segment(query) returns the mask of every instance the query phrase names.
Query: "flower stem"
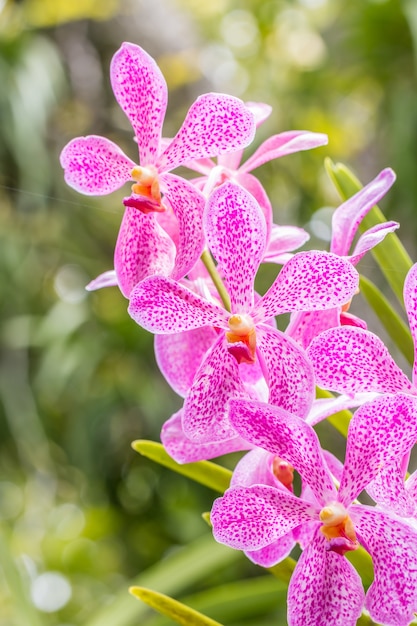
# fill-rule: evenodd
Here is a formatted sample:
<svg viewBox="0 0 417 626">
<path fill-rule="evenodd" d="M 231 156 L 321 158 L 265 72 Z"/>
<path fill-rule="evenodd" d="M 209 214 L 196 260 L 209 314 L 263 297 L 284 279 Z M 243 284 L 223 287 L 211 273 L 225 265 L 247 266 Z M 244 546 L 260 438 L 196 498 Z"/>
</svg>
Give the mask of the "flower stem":
<svg viewBox="0 0 417 626">
<path fill-rule="evenodd" d="M 228 293 L 222 280 L 217 270 L 216 266 L 210 253 L 206 248 L 201 255 L 201 259 L 207 270 L 226 310 L 230 312 L 231 310 L 230 298 Z"/>
</svg>

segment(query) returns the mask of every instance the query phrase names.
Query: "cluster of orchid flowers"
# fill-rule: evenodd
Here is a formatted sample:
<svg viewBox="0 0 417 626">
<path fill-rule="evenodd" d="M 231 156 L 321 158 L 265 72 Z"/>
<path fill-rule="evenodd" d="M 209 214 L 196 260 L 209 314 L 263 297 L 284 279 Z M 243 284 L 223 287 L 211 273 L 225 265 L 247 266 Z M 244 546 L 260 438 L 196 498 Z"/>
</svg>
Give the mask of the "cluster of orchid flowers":
<svg viewBox="0 0 417 626">
<path fill-rule="evenodd" d="M 129 302 L 129 314 L 140 326 L 155 334 L 155 353 L 160 370 L 169 384 L 184 400 L 183 407 L 164 424 L 161 437 L 166 450 L 179 464 L 211 459 L 234 451 L 247 451 L 234 470 L 230 488 L 214 503 L 210 518 L 216 540 L 243 552 L 254 562 L 268 568 L 285 559 L 297 543 L 303 550 L 290 582 L 288 596 L 289 626 L 354 625 L 365 609 L 378 624 L 401 626 L 411 623 L 417 610 L 417 473 L 405 479 L 410 452 L 417 438 L 417 362 L 411 382 L 395 363 L 383 342 L 366 328 L 366 323 L 348 312 L 349 303 L 358 290 L 357 262 L 399 225 L 390 221 L 363 232 L 350 252 L 361 221 L 394 183 L 395 175 L 389 168 L 334 211 L 330 252 L 312 250 L 293 253 L 309 239 L 304 229 L 274 224 L 271 201 L 252 171 L 269 160 L 326 144 L 326 135 L 304 131 L 285 132 L 268 138 L 243 165 L 242 151 L 253 140 L 256 127 L 268 117 L 271 107 L 212 92 L 199 97 L 191 107 L 182 126 L 174 139 L 161 138 L 167 103 L 167 85 L 155 61 L 137 45 L 124 43 L 111 61 L 111 80 L 115 97 L 132 124 L 139 151 L 139 165 L 110 140 L 96 136 L 76 138 L 64 148 L 61 157 L 67 183 L 83 194 L 103 196 L 132 181 L 115 249 L 114 268 L 90 282 L 89 290 L 116 284 Z M 344 464 L 321 446 L 313 426 L 342 409 L 355 409 L 350 423 Z M 404 300 L 413 339 L 417 338 L 417 264 L 411 268 L 404 286 Z M 346 556 L 360 545 L 372 556 L 374 579 L 366 594 L 359 575 Z M 277 263 L 277 278 L 263 297 L 256 293 L 254 283 L 260 264 Z M 199 174 L 188 180 L 170 172 L 181 165 Z M 290 312 L 290 323 L 284 332 L 277 329 L 275 317 Z M 338 395 L 316 400 L 316 385 Z M 301 478 L 301 495 L 293 493 L 294 470 Z M 365 490 L 376 504 L 372 507 L 357 500 Z"/>
</svg>

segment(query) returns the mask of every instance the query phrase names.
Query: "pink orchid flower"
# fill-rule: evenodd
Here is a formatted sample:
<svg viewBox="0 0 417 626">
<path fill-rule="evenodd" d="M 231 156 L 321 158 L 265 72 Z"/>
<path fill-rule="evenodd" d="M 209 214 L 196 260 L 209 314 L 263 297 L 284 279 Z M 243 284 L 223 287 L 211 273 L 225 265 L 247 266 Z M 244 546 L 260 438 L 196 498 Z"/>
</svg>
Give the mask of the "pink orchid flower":
<svg viewBox="0 0 417 626">
<path fill-rule="evenodd" d="M 332 234 L 330 246 L 330 251 L 347 259 L 355 266 L 362 259 L 365 254 L 383 240 L 385 236 L 398 228 L 399 224 L 393 221 L 372 227 L 360 236 L 351 255 L 348 254 L 360 224 L 369 211 L 387 192 L 395 181 L 395 173 L 387 167 L 375 179 L 337 208 L 332 216 Z M 366 328 L 365 322 L 347 312 L 348 305 L 324 311 L 297 312 L 291 316 L 291 321 L 286 331 L 306 349 L 315 336 L 326 329 L 346 325 L 351 325 Z"/>
<path fill-rule="evenodd" d="M 74 139 L 62 150 L 61 159 L 67 183 L 81 193 L 89 195 L 105 195 L 117 190 L 130 180 L 134 181 L 131 195 L 123 201 L 127 208 L 122 223 L 115 249 L 115 276 L 107 273 L 89 288 L 96 288 L 108 283 L 114 277 L 124 295 L 128 296 L 134 285 L 145 276 L 160 273 L 178 278 L 186 275 L 200 255 L 203 245 L 201 219 L 205 198 L 191 183 L 168 172 L 190 160 L 207 157 L 241 149 L 252 141 L 256 129 L 253 116 L 240 99 L 225 95 L 211 93 L 200 96 L 191 107 L 182 126 L 174 138 L 165 149 L 161 150 L 161 133 L 167 105 L 167 87 L 163 76 L 154 60 L 140 47 L 131 43 L 123 43 L 112 59 L 110 73 L 111 83 L 116 99 L 132 125 L 138 145 L 140 165 L 134 162 L 113 142 L 103 137 L 93 135 Z M 167 221 L 169 228 L 179 231 L 176 247 L 165 230 Z M 155 216 L 167 212 L 170 217 L 164 219 Z"/>
<path fill-rule="evenodd" d="M 227 419 L 227 402 L 230 397 L 245 397 L 245 391 L 239 373 L 239 363 L 259 363 L 269 387 L 269 401 L 304 415 L 308 413 L 314 397 L 314 381 L 311 368 L 303 350 L 289 337 L 269 325 L 269 319 L 287 311 L 329 308 L 348 301 L 357 288 L 358 274 L 350 263 L 330 253 L 313 251 L 297 253 L 283 268 L 268 292 L 255 303 L 254 279 L 263 256 L 266 243 L 266 225 L 261 209 L 251 194 L 238 185 L 225 183 L 212 193 L 208 201 L 204 217 L 204 228 L 207 243 L 217 261 L 231 300 L 231 312 L 206 300 L 169 278 L 151 277 L 141 282 L 133 291 L 130 298 L 129 313 L 141 326 L 156 334 L 171 334 L 208 326 L 218 328 L 218 337 L 199 369 L 184 403 L 183 424 L 185 435 L 201 442 L 224 440 L 235 435 Z"/>
<path fill-rule="evenodd" d="M 264 549 L 296 528 L 301 529 L 307 525 L 311 539 L 298 562 L 290 583 L 288 594 L 288 625 L 293 626 L 332 624 L 354 626 L 364 606 L 376 622 L 389 626 L 406 626 L 413 620 L 416 607 L 417 572 L 415 565 L 417 554 L 417 531 L 386 511 L 358 503 L 356 499 L 383 467 L 411 449 L 417 437 L 417 399 L 405 394 L 379 397 L 365 404 L 355 412 L 350 425 L 344 467 L 340 476 L 340 488 L 336 490 L 332 476 L 326 463 L 316 434 L 306 422 L 280 408 L 242 400 L 230 400 L 230 419 L 238 433 L 254 445 L 282 458 L 292 465 L 314 494 L 314 500 L 298 497 L 285 490 L 261 483 L 247 487 L 238 486 L 230 489 L 214 503 L 211 515 L 214 537 L 220 542 L 239 550 L 251 551 Z M 344 555 L 360 544 L 371 554 L 374 567 L 374 580 L 365 596 L 359 576 Z"/>
</svg>

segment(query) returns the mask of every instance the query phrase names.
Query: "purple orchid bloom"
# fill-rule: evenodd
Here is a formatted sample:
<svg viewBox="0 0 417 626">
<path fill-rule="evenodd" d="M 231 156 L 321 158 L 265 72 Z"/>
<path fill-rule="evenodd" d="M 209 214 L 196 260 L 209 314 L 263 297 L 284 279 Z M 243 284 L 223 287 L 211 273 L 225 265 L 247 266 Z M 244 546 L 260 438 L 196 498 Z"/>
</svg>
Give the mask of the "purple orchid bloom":
<svg viewBox="0 0 417 626">
<path fill-rule="evenodd" d="M 115 273 L 118 284 L 126 298 L 137 282 L 146 276 L 158 273 L 179 278 L 186 275 L 200 255 L 204 244 L 202 236 L 201 219 L 205 201 L 201 193 L 189 182 L 168 172 L 190 160 L 212 156 L 240 149 L 252 141 L 255 130 L 253 115 L 239 99 L 227 95 L 210 93 L 200 96 L 191 107 L 181 128 L 165 150 L 161 150 L 161 133 L 167 105 L 167 88 L 165 80 L 156 63 L 142 48 L 131 43 L 123 43 L 112 59 L 110 73 L 111 83 L 116 99 L 132 125 L 138 143 L 140 166 L 132 160 L 115 144 L 106 138 L 93 135 L 74 139 L 62 150 L 61 159 L 67 183 L 81 193 L 89 195 L 105 195 L 117 190 L 130 180 L 134 181 L 131 195 L 123 201 L 126 207 L 115 250 Z M 164 218 L 156 216 L 168 212 L 169 218 L 165 218 L 178 233 L 178 245 L 174 245 L 165 229 Z M 107 273 L 89 287 L 96 288 L 110 282 Z"/>
<path fill-rule="evenodd" d="M 330 253 L 313 251 L 297 253 L 283 268 L 268 292 L 255 303 L 254 279 L 264 253 L 266 242 L 266 225 L 261 209 L 251 194 L 238 185 L 225 183 L 211 194 L 207 204 L 204 219 L 206 241 L 216 259 L 231 299 L 231 313 L 199 296 L 171 279 L 162 277 L 151 277 L 143 281 L 132 291 L 128 313 L 142 326 L 155 334 L 171 334 L 208 326 L 218 328 L 218 337 L 199 369 L 184 403 L 183 425 L 185 434 L 200 443 L 225 439 L 236 435 L 227 418 L 227 402 L 230 397 L 245 397 L 245 392 L 239 373 L 239 363 L 259 362 L 269 388 L 269 401 L 303 415 L 308 413 L 314 397 L 314 381 L 311 368 L 303 350 L 289 337 L 269 325 L 269 320 L 280 313 L 297 310 L 323 309 L 336 306 L 349 300 L 357 288 L 358 274 L 350 263 Z"/>
<path fill-rule="evenodd" d="M 387 167 L 376 178 L 336 209 L 332 218 L 332 234 L 330 248 L 331 252 L 349 260 L 355 267 L 365 254 L 383 240 L 385 236 L 399 227 L 397 222 L 388 222 L 374 226 L 360 236 L 351 255 L 348 254 L 359 226 L 363 219 L 371 209 L 387 192 L 395 181 L 395 173 Z M 298 312 L 292 315 L 290 323 L 287 329 L 288 334 L 306 348 L 319 333 L 325 330 L 342 325 L 351 325 L 366 328 L 365 322 L 347 312 L 348 306 L 328 310 L 324 312 Z"/>
<path fill-rule="evenodd" d="M 288 491 L 260 483 L 249 487 L 233 487 L 214 502 L 211 517 L 215 539 L 238 550 L 261 550 L 297 528 L 300 532 L 306 524 L 312 537 L 299 560 L 290 583 L 288 594 L 288 622 L 290 626 L 320 626 L 324 624 L 355 625 L 364 606 L 376 622 L 389 626 L 406 626 L 412 621 L 417 607 L 417 531 L 386 511 L 360 504 L 356 499 L 369 483 L 377 477 L 382 468 L 411 449 L 417 437 L 417 399 L 405 394 L 381 396 L 365 404 L 355 412 L 349 428 L 345 462 L 340 478 L 340 489 L 336 490 L 316 434 L 306 422 L 280 408 L 242 400 L 230 400 L 230 420 L 239 434 L 254 445 L 283 458 L 295 468 L 314 494 L 315 501 L 295 496 Z M 374 567 L 374 580 L 365 597 L 359 576 L 344 556 L 347 551 L 355 550 L 360 544 L 371 554 Z"/>
</svg>

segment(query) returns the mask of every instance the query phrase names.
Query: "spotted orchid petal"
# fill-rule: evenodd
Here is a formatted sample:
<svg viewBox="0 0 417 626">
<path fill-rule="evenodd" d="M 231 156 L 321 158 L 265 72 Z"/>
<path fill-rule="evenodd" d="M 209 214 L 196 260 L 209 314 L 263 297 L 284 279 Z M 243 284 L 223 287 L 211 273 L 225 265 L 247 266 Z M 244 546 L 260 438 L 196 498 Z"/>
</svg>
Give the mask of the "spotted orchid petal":
<svg viewBox="0 0 417 626">
<path fill-rule="evenodd" d="M 328 144 L 328 135 L 306 131 L 287 131 L 268 138 L 244 164 L 240 168 L 240 172 L 249 172 L 267 162 L 299 151 L 307 150 Z"/>
<path fill-rule="evenodd" d="M 386 508 L 389 512 L 393 512 L 402 517 L 416 517 L 417 513 L 417 502 L 413 500 L 404 480 L 403 472 L 401 470 L 401 461 L 395 461 L 390 464 L 385 466 L 373 481 L 366 487 L 366 491 L 377 504 L 381 507 Z"/>
<path fill-rule="evenodd" d="M 320 532 L 316 531 L 313 541 L 306 547 L 299 560 L 290 582 L 288 592 L 288 626 L 320 625 L 329 624 L 336 626 L 355 626 L 362 611 L 365 596 L 361 580 L 356 571 L 347 559 L 332 551 L 325 550 L 325 538 Z"/>
<path fill-rule="evenodd" d="M 332 224 L 332 231 L 331 252 L 344 256 L 348 254 L 359 225 L 365 216 L 379 201 L 387 192 L 395 181 L 396 175 L 391 169 L 387 168 L 380 173 L 377 177 L 353 196 L 337 208 L 333 215 Z"/>
<path fill-rule="evenodd" d="M 345 460 L 345 467 L 342 477 L 339 492 L 339 501 L 347 507 L 378 474 L 383 467 L 401 457 L 411 449 L 417 439 L 417 398 L 409 395 L 399 393 L 392 396 L 387 396 L 378 397 L 357 409 L 350 423 L 349 427 Z"/>
<path fill-rule="evenodd" d="M 309 240 L 310 236 L 304 229 L 292 226 L 285 226 L 274 224 L 273 223 L 268 241 L 267 248 L 265 252 L 263 261 L 271 263 L 285 264 L 289 259 L 288 253 L 292 252 L 300 247 Z"/>
<path fill-rule="evenodd" d="M 163 425 L 161 433 L 161 440 L 168 454 L 178 463 L 182 464 L 212 459 L 229 453 L 248 449 L 250 444 L 238 436 L 219 442 L 200 443 L 191 441 L 184 433 L 182 425 L 182 416 L 183 412 L 182 409 L 176 413 Z"/>
<path fill-rule="evenodd" d="M 94 291 L 105 287 L 114 286 L 118 286 L 118 283 L 116 273 L 114 270 L 108 270 L 98 276 L 87 284 L 85 288 L 88 291 Z"/>
<path fill-rule="evenodd" d="M 414 357 L 413 374 L 412 379 L 415 385 L 417 382 L 417 264 L 414 264 L 409 271 L 404 282 L 404 301 L 414 346 Z"/>
<path fill-rule="evenodd" d="M 314 493 L 318 501 L 322 503 L 336 498 L 336 491 L 322 453 L 319 441 L 315 432 L 305 421 L 281 408 L 253 401 L 231 399 L 230 404 L 229 420 L 240 436 L 254 445 L 277 455 L 289 462 L 300 474 L 303 480 L 307 483 Z"/>
<path fill-rule="evenodd" d="M 315 393 L 315 382 L 313 370 L 305 352 L 286 334 L 260 323 L 257 327 L 257 338 L 258 354 L 265 370 L 265 375 L 269 388 L 269 402 L 281 407 L 302 417 L 306 417 L 312 405 Z"/>
<path fill-rule="evenodd" d="M 169 275 L 174 265 L 175 253 L 175 246 L 171 239 L 158 223 L 154 214 L 147 215 L 133 208 L 127 207 L 124 214 L 116 243 L 114 257 L 114 264 L 118 282 L 120 289 L 125 297 L 129 298 L 133 288 L 146 277 L 154 275 Z"/>
<path fill-rule="evenodd" d="M 221 335 L 214 346 L 207 354 L 195 377 L 193 384 L 185 400 L 183 410 L 183 427 L 185 435 L 193 441 L 203 443 L 221 441 L 235 437 L 237 433 L 230 423 L 228 415 L 228 403 L 231 398 L 248 397 L 239 375 L 237 360 L 230 355 L 226 348 L 224 335 Z"/>
<path fill-rule="evenodd" d="M 203 250 L 204 244 L 204 239 L 202 223 L 203 212 L 205 205 L 205 198 L 193 185 L 184 179 L 178 177 L 171 174 L 163 174 L 160 178 L 161 188 L 169 202 L 178 220 L 179 228 L 179 234 L 174 268 L 171 275 L 174 279 L 178 280 L 184 277 L 193 267 L 199 258 Z"/>
<path fill-rule="evenodd" d="M 307 351 L 315 371 L 317 384 L 323 388 L 342 393 L 353 394 L 359 392 L 369 392 L 392 393 L 403 391 L 414 392 L 414 387 L 393 360 L 388 350 L 380 339 L 369 331 L 354 326 L 343 326 L 325 331 L 312 341 Z"/>
<path fill-rule="evenodd" d="M 166 335 L 155 335 L 154 347 L 156 359 L 159 369 L 170 386 L 178 395 L 185 397 L 191 387 L 196 374 L 207 352 L 213 345 L 217 339 L 217 334 L 211 326 L 207 326 L 179 333 Z"/>
<path fill-rule="evenodd" d="M 104 195 L 109 194 L 118 189 L 131 179 L 131 171 L 135 164 L 116 144 L 106 138 L 94 135 L 83 137 L 78 137 L 69 142 L 61 152 L 60 161 L 63 168 L 66 183 L 75 190 L 85 195 Z"/>
<path fill-rule="evenodd" d="M 349 301 L 358 287 L 358 275 L 352 264 L 338 256 L 326 252 L 312 251 L 298 253 L 284 265 L 276 280 L 268 291 L 254 307 L 254 319 L 261 321 L 265 319 L 285 312 L 317 310 L 323 310 L 336 307 Z"/>
<path fill-rule="evenodd" d="M 190 108 L 183 124 L 177 134 L 167 148 L 158 158 L 155 165 L 160 172 L 171 170 L 192 160 L 218 155 L 225 152 L 231 152 L 246 146 L 252 141 L 255 131 L 255 124 L 253 115 L 239 99 L 225 94 L 209 93 L 199 97 Z"/>
<path fill-rule="evenodd" d="M 138 46 L 131 43 L 125 42 L 113 57 L 110 70 L 111 83 L 116 100 L 128 118 L 135 132 L 138 144 L 141 165 L 153 164 L 158 153 L 163 123 L 167 105 L 167 88 L 165 80 L 154 59 Z"/>
<path fill-rule="evenodd" d="M 219 269 L 227 286 L 231 301 L 232 313 L 245 313 L 253 306 L 254 298 L 254 279 L 259 266 L 262 260 L 266 243 L 266 226 L 264 217 L 258 204 L 250 194 L 241 187 L 232 183 L 224 183 L 213 192 L 208 200 L 203 220 L 208 245 L 219 265 Z"/>
<path fill-rule="evenodd" d="M 288 557 L 294 547 L 297 544 L 291 531 L 290 532 L 268 545 L 258 550 L 252 551 L 248 550 L 243 553 L 254 563 L 262 567 L 267 568 L 272 567 Z"/>
<path fill-rule="evenodd" d="M 416 506 L 417 506 L 417 470 L 415 470 L 409 477 L 406 482 L 406 488 L 410 498 L 412 499 Z"/>
<path fill-rule="evenodd" d="M 272 472 L 272 464 L 274 455 L 269 452 L 258 447 L 256 447 L 242 457 L 235 467 L 230 484 L 231 487 L 242 486 L 250 486 L 256 484 L 260 484 L 272 486 L 279 488 L 286 488 L 276 480 Z"/>
<path fill-rule="evenodd" d="M 240 185 L 254 197 L 262 210 L 266 223 L 266 239 L 269 241 L 271 234 L 273 215 L 273 211 L 271 203 L 267 194 L 263 186 L 256 177 L 248 173 L 244 173 L 236 172 L 231 178 L 232 181 Z"/>
<path fill-rule="evenodd" d="M 330 328 L 338 327 L 340 324 L 340 316 L 339 309 L 335 308 L 325 311 L 318 311 L 296 312 L 291 315 L 290 322 L 286 330 L 287 334 L 293 338 L 299 345 L 305 349 L 309 346 L 312 340 L 322 332 Z"/>
<path fill-rule="evenodd" d="M 363 257 L 366 253 L 377 245 L 389 234 L 399 228 L 399 223 L 391 221 L 382 224 L 378 224 L 365 232 L 359 239 L 352 254 L 348 257 L 352 264 L 356 265 Z"/>
<path fill-rule="evenodd" d="M 280 490 L 269 486 L 255 485 L 250 487 L 235 487 L 226 491 L 223 497 L 215 500 L 213 506 L 210 517 L 214 536 L 217 541 L 239 550 L 258 550 L 269 545 L 302 523 L 318 517 L 319 509 L 313 504 L 305 502 L 294 496 L 287 490 Z"/>
<path fill-rule="evenodd" d="M 374 568 L 374 580 L 366 595 L 365 606 L 374 621 L 380 624 L 387 624 L 397 626 L 406 626 L 413 621 L 416 604 L 417 572 L 416 566 L 417 558 L 417 531 L 410 526 L 382 512 L 368 507 L 352 505 L 349 509 L 360 541 L 371 555 Z"/>
<path fill-rule="evenodd" d="M 336 397 L 318 399 L 314 401 L 313 405 L 305 421 L 312 426 L 314 426 L 328 417 L 337 413 L 340 411 L 347 410 L 360 406 L 366 402 L 374 399 L 378 395 L 373 393 L 359 393 L 354 395 L 340 395 Z"/>
<path fill-rule="evenodd" d="M 129 314 L 142 327 L 156 334 L 170 334 L 194 329 L 209 325 L 227 327 L 228 315 L 226 311 L 202 298 L 172 279 L 159 276 L 155 276 L 146 279 L 137 285 L 130 295 Z"/>
</svg>

